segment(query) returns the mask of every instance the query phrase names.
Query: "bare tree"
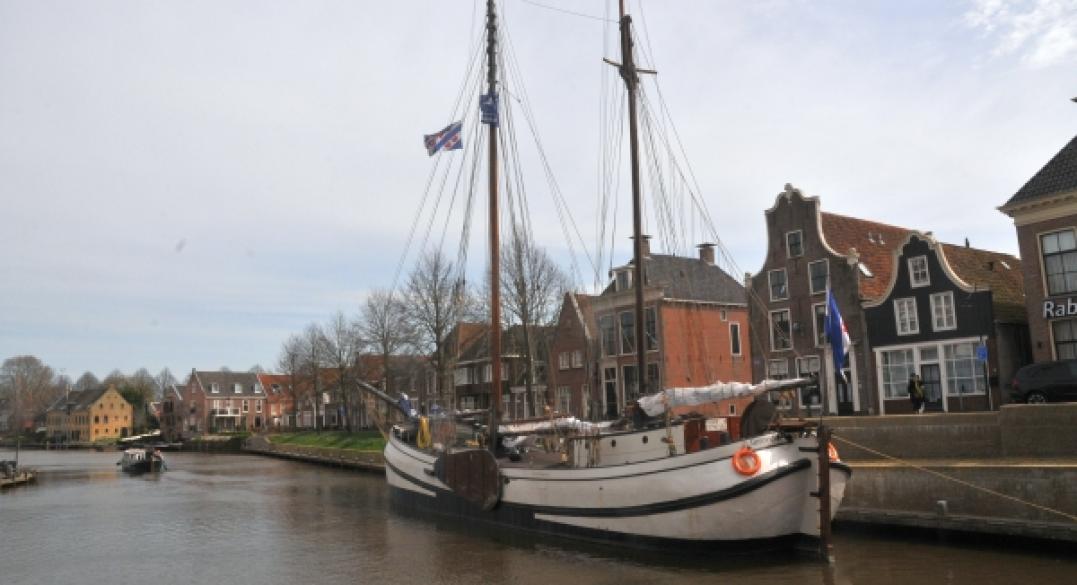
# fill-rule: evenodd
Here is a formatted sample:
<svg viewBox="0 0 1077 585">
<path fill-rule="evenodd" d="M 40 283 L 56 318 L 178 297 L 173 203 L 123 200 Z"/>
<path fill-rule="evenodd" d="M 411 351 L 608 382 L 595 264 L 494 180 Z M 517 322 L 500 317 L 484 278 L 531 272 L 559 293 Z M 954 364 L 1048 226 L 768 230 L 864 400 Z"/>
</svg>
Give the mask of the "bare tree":
<svg viewBox="0 0 1077 585">
<path fill-rule="evenodd" d="M 303 339 L 298 335 L 292 335 L 283 344 L 277 362 L 277 368 L 291 379 L 287 392 L 292 404 L 293 425 L 299 427 L 300 397 L 300 384 L 303 373 L 304 354 L 303 347 Z"/>
<path fill-rule="evenodd" d="M 101 384 L 100 380 L 90 371 L 85 371 L 78 379 L 75 383 L 74 389 L 82 391 L 95 387 Z"/>
<path fill-rule="evenodd" d="M 0 395 L 5 403 L 10 405 L 12 419 L 9 423 L 9 428 L 20 429 L 23 421 L 43 412 L 58 398 L 61 391 L 53 384 L 54 374 L 52 369 L 35 356 L 25 355 L 7 358 L 0 367 Z"/>
<path fill-rule="evenodd" d="M 301 337 L 301 349 L 302 363 L 301 370 L 309 383 L 307 394 L 313 408 L 315 430 L 319 430 L 325 424 L 319 424 L 318 417 L 319 405 L 322 401 L 321 372 L 325 365 L 327 352 L 326 345 L 326 337 L 322 329 L 318 324 L 311 323 L 304 331 Z"/>
<path fill-rule="evenodd" d="M 449 366 L 450 359 L 445 346 L 446 336 L 459 321 L 465 296 L 465 288 L 462 280 L 455 278 L 453 264 L 438 251 L 432 251 L 423 256 L 409 277 L 406 290 L 407 316 L 416 333 L 416 342 L 419 350 L 432 355 L 437 377 L 437 386 L 443 400 L 452 398 L 446 389 L 452 387 Z M 425 412 L 428 398 L 421 389 L 419 399 L 419 408 Z"/>
<path fill-rule="evenodd" d="M 513 232 L 513 236 L 501 251 L 504 276 L 501 281 L 502 298 L 507 322 L 521 326 L 525 353 L 525 376 L 526 396 L 534 400 L 534 413 L 540 413 L 538 399 L 533 393 L 537 344 L 536 336 L 538 328 L 552 324 L 557 317 L 561 298 L 570 286 L 570 279 L 549 257 L 543 249 L 536 246 L 525 234 L 523 228 L 517 227 Z M 546 402 L 550 398 L 547 392 Z"/>
<path fill-rule="evenodd" d="M 250 373 L 259 374 L 263 374 L 265 373 L 265 369 L 259 364 L 255 364 L 247 371 Z"/>
<path fill-rule="evenodd" d="M 397 389 L 391 387 L 393 378 L 393 367 L 392 358 L 408 348 L 416 345 L 417 335 L 411 323 L 407 318 L 407 309 L 401 299 L 384 290 L 376 290 L 369 295 L 361 310 L 358 325 L 360 334 L 367 346 L 379 355 L 383 390 L 388 393 Z"/>
<path fill-rule="evenodd" d="M 337 372 L 337 383 L 343 411 L 342 416 L 347 431 L 351 431 L 351 413 L 349 407 L 349 383 L 353 373 L 356 360 L 362 346 L 355 324 L 347 320 L 342 311 L 338 311 L 329 321 L 323 331 L 325 343 L 325 356 L 327 365 Z"/>
<path fill-rule="evenodd" d="M 106 386 L 114 386 L 119 388 L 126 384 L 128 378 L 118 369 L 113 369 L 101 383 Z"/>
<path fill-rule="evenodd" d="M 160 399 L 163 399 L 169 387 L 170 387 L 178 382 L 167 366 L 159 372 L 155 378 L 155 382 Z"/>
</svg>

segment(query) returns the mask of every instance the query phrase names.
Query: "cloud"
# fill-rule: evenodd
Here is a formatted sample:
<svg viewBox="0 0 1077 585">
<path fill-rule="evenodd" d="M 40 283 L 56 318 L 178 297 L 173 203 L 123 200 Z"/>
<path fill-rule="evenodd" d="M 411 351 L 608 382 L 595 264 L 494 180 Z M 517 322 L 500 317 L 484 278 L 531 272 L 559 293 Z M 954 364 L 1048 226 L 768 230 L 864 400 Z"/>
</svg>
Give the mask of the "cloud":
<svg viewBox="0 0 1077 585">
<path fill-rule="evenodd" d="M 964 15 L 965 23 L 972 28 L 981 30 L 984 35 L 995 42 L 994 56 L 1017 55 L 1025 65 L 1036 68 L 1047 67 L 1077 55 L 1077 0 L 974 0 L 973 5 Z"/>
</svg>

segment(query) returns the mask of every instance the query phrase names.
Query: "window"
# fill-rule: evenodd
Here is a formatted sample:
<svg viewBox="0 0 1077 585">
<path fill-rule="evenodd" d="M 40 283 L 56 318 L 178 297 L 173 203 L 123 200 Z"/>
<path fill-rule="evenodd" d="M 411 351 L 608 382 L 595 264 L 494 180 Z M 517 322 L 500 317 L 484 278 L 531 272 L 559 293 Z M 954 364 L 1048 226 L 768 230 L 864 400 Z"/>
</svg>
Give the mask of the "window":
<svg viewBox="0 0 1077 585">
<path fill-rule="evenodd" d="M 898 335 L 907 335 L 919 333 L 919 329 L 917 317 L 916 299 L 911 297 L 909 298 L 895 299 L 894 304 L 895 313 Z"/>
<path fill-rule="evenodd" d="M 820 359 L 818 355 L 796 358 L 797 377 L 804 377 L 815 376 L 818 381 L 820 370 Z M 822 406 L 822 398 L 819 392 L 822 388 L 816 387 L 815 391 L 798 391 L 799 398 L 801 406 Z"/>
<path fill-rule="evenodd" d="M 790 310 L 784 309 L 770 312 L 771 328 L 770 326 L 771 346 L 773 351 L 789 350 L 792 347 L 790 333 Z"/>
<path fill-rule="evenodd" d="M 730 331 L 731 351 L 732 356 L 737 356 L 741 355 L 740 323 L 733 322 L 729 324 Z"/>
<path fill-rule="evenodd" d="M 919 256 L 908 259 L 908 264 L 911 286 L 914 288 L 930 285 L 930 281 L 927 260 L 926 256 Z"/>
<path fill-rule="evenodd" d="M 574 350 L 572 353 L 572 368 L 579 368 L 583 367 L 583 350 Z"/>
<path fill-rule="evenodd" d="M 659 365 L 653 362 L 646 365 L 647 373 L 647 392 L 654 392 L 660 389 Z"/>
<path fill-rule="evenodd" d="M 944 346 L 944 351 L 947 385 L 951 393 L 958 394 L 984 394 L 985 386 L 983 366 L 975 357 L 975 343 L 971 342 L 953 344 Z"/>
<path fill-rule="evenodd" d="M 281 389 L 281 385 L 279 384 L 272 384 L 272 386 L 271 387 L 274 392 L 279 392 Z"/>
<path fill-rule="evenodd" d="M 628 401 L 635 400 L 639 395 L 639 386 L 637 372 L 637 367 L 632 365 L 625 365 L 623 368 L 623 375 L 625 395 L 625 400 Z"/>
<path fill-rule="evenodd" d="M 560 370 L 565 370 L 569 369 L 570 365 L 570 356 L 569 352 L 560 352 L 558 355 L 558 366 Z"/>
<path fill-rule="evenodd" d="M 770 289 L 770 300 L 773 301 L 788 299 L 788 292 L 785 268 L 784 269 L 771 270 L 768 274 Z"/>
<path fill-rule="evenodd" d="M 95 415 L 94 418 L 94 424 L 99 424 L 100 422 L 100 417 L 97 415 Z"/>
<path fill-rule="evenodd" d="M 469 369 L 465 367 L 457 367 L 454 372 L 454 384 L 457 386 L 465 385 L 469 383 L 468 378 Z"/>
<path fill-rule="evenodd" d="M 603 355 L 608 356 L 617 355 L 616 334 L 614 319 L 609 315 L 599 318 L 599 324 L 602 336 L 602 345 Z"/>
<path fill-rule="evenodd" d="M 569 386 L 560 386 L 557 390 L 557 403 L 559 412 L 564 415 L 571 415 L 571 392 Z"/>
<path fill-rule="evenodd" d="M 108 425 L 109 419 L 108 415 L 104 415 L 103 420 L 104 423 Z"/>
<path fill-rule="evenodd" d="M 816 347 L 824 347 L 827 341 L 826 336 L 825 324 L 826 318 L 826 303 L 813 304 L 813 313 L 814 335 Z"/>
<path fill-rule="evenodd" d="M 1077 319 L 1065 319 L 1052 322 L 1053 337 L 1056 354 L 1056 359 L 1077 359 Z"/>
<path fill-rule="evenodd" d="M 930 298 L 931 307 L 933 318 L 933 330 L 938 331 L 952 330 L 956 328 L 956 321 L 955 310 L 952 292 L 939 293 L 932 294 Z"/>
<path fill-rule="evenodd" d="M 256 413 L 261 413 L 263 408 L 261 399 L 255 402 L 255 409 Z"/>
<path fill-rule="evenodd" d="M 221 406 L 220 405 L 220 400 L 218 399 L 214 399 L 212 403 L 212 406 L 213 410 L 219 410 Z"/>
<path fill-rule="evenodd" d="M 657 338 L 656 315 L 656 311 L 654 307 L 645 307 L 645 337 L 646 349 L 649 351 L 653 351 L 658 349 Z"/>
<path fill-rule="evenodd" d="M 1043 264 L 1047 283 L 1048 293 L 1052 295 L 1068 293 L 1077 291 L 1077 243 L 1075 239 L 1074 230 L 1068 229 L 1052 233 L 1040 235 L 1043 258 Z"/>
<path fill-rule="evenodd" d="M 910 375 L 915 372 L 913 353 L 911 349 L 896 350 L 880 352 L 882 360 L 881 364 L 884 392 L 886 399 L 908 398 L 907 386 Z"/>
<path fill-rule="evenodd" d="M 810 294 L 819 294 L 825 292 L 828 280 L 829 273 L 828 264 L 828 260 L 824 259 L 808 263 L 810 283 Z"/>
<path fill-rule="evenodd" d="M 462 410 L 472 410 L 476 408 L 476 403 L 475 396 L 464 396 L 460 398 L 460 406 Z"/>
<path fill-rule="evenodd" d="M 798 230 L 786 233 L 786 244 L 788 256 L 789 258 L 800 257 L 803 253 L 802 232 Z"/>
<path fill-rule="evenodd" d="M 233 384 L 234 393 L 237 394 L 241 394 L 243 390 L 243 386 L 239 383 L 234 383 L 236 384 Z"/>
<path fill-rule="evenodd" d="M 215 382 L 210 384 L 210 389 L 211 393 L 219 393 L 220 389 L 218 383 Z"/>
<path fill-rule="evenodd" d="M 775 360 L 769 360 L 767 364 L 767 377 L 770 379 L 780 380 L 788 377 L 788 361 L 785 359 L 777 359 Z"/>
<path fill-rule="evenodd" d="M 620 315 L 621 341 L 621 354 L 635 353 L 634 315 L 630 312 L 622 312 Z"/>
<path fill-rule="evenodd" d="M 616 275 L 615 290 L 620 291 L 628 290 L 631 286 L 632 276 L 632 271 L 628 269 L 617 271 Z"/>
<path fill-rule="evenodd" d="M 254 393 L 258 394 L 262 393 L 262 388 L 261 384 L 256 383 L 254 386 L 254 390 L 253 388 Z"/>
</svg>

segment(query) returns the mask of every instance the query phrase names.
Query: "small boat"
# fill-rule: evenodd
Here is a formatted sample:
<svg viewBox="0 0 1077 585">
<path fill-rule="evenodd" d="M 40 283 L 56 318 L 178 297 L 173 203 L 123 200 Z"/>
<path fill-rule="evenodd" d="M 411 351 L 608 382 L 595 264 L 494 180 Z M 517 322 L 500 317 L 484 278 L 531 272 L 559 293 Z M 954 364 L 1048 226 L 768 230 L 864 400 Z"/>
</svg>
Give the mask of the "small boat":
<svg viewBox="0 0 1077 585">
<path fill-rule="evenodd" d="M 120 466 L 122 471 L 130 473 L 139 473 L 165 471 L 167 467 L 161 454 L 159 449 L 133 448 L 124 450 L 121 460 L 116 464 Z"/>
<path fill-rule="evenodd" d="M 15 461 L 0 461 L 0 488 L 6 488 L 33 482 L 36 478 L 36 472 L 25 468 L 20 469 Z"/>
</svg>

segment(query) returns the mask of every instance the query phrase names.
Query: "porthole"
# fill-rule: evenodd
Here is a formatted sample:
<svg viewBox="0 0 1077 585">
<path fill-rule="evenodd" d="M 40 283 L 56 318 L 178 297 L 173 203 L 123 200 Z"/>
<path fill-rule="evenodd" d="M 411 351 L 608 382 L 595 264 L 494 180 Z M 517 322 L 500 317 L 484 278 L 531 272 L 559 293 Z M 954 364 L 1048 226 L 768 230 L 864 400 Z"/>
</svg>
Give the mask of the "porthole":
<svg viewBox="0 0 1077 585">
<path fill-rule="evenodd" d="M 611 440 L 611 447 L 616 447 L 617 442 L 616 439 L 612 439 L 614 440 Z"/>
<path fill-rule="evenodd" d="M 649 437 L 645 435 L 642 438 L 642 442 L 645 444 L 647 444 L 649 439 Z"/>
</svg>

